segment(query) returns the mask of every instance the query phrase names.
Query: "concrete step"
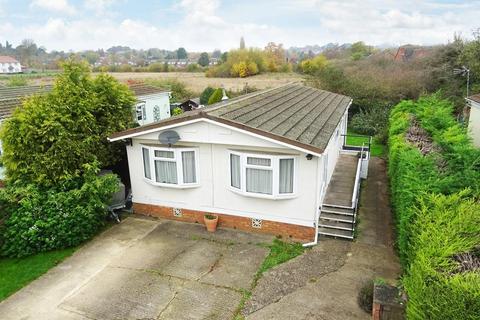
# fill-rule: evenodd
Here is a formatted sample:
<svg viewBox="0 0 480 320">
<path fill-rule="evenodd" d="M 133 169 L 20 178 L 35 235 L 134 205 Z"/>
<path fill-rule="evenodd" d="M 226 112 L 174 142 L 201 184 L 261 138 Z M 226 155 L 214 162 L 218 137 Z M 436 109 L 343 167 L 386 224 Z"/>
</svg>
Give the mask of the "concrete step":
<svg viewBox="0 0 480 320">
<path fill-rule="evenodd" d="M 332 220 L 320 219 L 319 223 L 319 227 L 334 229 L 352 231 L 353 229 L 353 224 L 351 223 L 341 222 Z"/>
<path fill-rule="evenodd" d="M 343 238 L 346 239 L 353 239 L 353 231 L 342 230 L 326 228 L 324 227 L 319 227 L 319 231 L 318 234 L 321 235 L 333 237 Z"/>
<path fill-rule="evenodd" d="M 349 207 L 340 206 L 325 204 L 323 205 L 322 206 L 322 211 L 333 212 L 341 214 L 349 214 L 353 215 L 354 211 L 355 210 Z"/>
<path fill-rule="evenodd" d="M 321 212 L 334 214 L 339 215 L 350 216 L 354 216 L 353 212 L 343 211 L 341 210 L 343 209 L 322 209 L 322 211 Z"/>
<path fill-rule="evenodd" d="M 319 220 L 328 220 L 332 221 L 348 223 L 353 224 L 354 222 L 354 218 L 355 217 L 342 214 L 337 214 L 321 211 L 319 218 Z"/>
</svg>

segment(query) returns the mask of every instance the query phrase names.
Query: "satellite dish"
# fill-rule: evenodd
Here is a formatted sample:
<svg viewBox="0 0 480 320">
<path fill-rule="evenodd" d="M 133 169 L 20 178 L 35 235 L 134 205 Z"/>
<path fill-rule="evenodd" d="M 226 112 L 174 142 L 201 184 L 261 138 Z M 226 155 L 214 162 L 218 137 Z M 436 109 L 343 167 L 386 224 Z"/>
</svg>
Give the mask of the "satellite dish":
<svg viewBox="0 0 480 320">
<path fill-rule="evenodd" d="M 170 130 L 166 130 L 168 131 L 161 132 L 158 137 L 158 140 L 163 144 L 167 144 L 169 147 L 179 141 L 180 137 L 176 131 Z"/>
</svg>

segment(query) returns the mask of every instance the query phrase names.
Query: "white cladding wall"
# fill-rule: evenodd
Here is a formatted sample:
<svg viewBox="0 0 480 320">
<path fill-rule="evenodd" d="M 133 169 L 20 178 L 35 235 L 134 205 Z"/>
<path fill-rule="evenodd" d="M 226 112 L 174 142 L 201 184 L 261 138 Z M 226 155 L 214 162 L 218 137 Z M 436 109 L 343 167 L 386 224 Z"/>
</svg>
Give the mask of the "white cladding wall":
<svg viewBox="0 0 480 320">
<path fill-rule="evenodd" d="M 169 92 L 157 94 L 136 97 L 144 103 L 146 118 L 138 121 L 139 125 L 144 125 L 161 120 L 169 118 L 171 116 L 170 111 L 170 103 Z"/>
<path fill-rule="evenodd" d="M 469 127 L 469 132 L 473 140 L 473 144 L 478 147 L 480 147 L 480 105 L 477 106 L 472 106 L 470 111 L 469 122 L 468 129 Z"/>
<path fill-rule="evenodd" d="M 22 72 L 20 63 L 16 62 L 17 63 L 0 63 L 0 73 L 18 73 Z"/>
<path fill-rule="evenodd" d="M 323 157 L 315 157 L 311 160 L 306 160 L 306 153 L 283 147 L 275 143 L 240 132 L 205 122 L 198 122 L 175 128 L 181 138 L 176 146 L 197 147 L 199 158 L 198 178 L 200 186 L 194 188 L 178 189 L 151 185 L 148 181 L 143 178 L 142 144 L 158 143 L 158 132 L 147 134 L 132 139 L 132 146 L 127 147 L 128 158 L 133 197 L 133 202 L 222 213 L 289 223 L 313 227 L 319 202 L 325 187 L 323 179 L 324 173 L 328 171 L 323 167 Z M 298 186 L 296 196 L 291 199 L 274 200 L 248 197 L 229 190 L 230 183 L 228 150 L 240 150 L 295 155 L 297 172 L 295 178 Z M 338 140 L 332 139 L 328 147 L 330 156 L 328 173 L 331 177 L 338 154 Z"/>
</svg>

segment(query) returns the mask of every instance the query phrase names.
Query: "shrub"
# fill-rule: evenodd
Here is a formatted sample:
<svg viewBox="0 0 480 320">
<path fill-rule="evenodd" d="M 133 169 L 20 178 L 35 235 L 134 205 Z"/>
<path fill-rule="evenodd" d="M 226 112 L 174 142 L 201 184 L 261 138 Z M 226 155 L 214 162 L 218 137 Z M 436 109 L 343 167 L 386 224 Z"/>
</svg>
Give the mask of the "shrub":
<svg viewBox="0 0 480 320">
<path fill-rule="evenodd" d="M 373 302 L 374 288 L 374 282 L 375 281 L 371 280 L 365 283 L 361 288 L 358 295 L 357 300 L 358 303 L 361 308 L 366 312 L 370 314 L 372 313 Z"/>
<path fill-rule="evenodd" d="M 6 85 L 8 87 L 13 87 L 26 86 L 28 83 L 26 77 L 18 76 L 13 76 L 9 77 L 7 82 Z"/>
<path fill-rule="evenodd" d="M 209 105 L 212 104 L 219 102 L 220 102 L 223 96 L 223 89 L 221 88 L 217 88 L 212 94 L 209 99 L 208 102 Z"/>
<path fill-rule="evenodd" d="M 172 112 L 173 117 L 174 116 L 179 115 L 183 113 L 183 110 L 179 107 L 175 107 Z"/>
<path fill-rule="evenodd" d="M 202 92 L 200 96 L 200 104 L 204 105 L 208 104 L 208 101 L 211 96 L 215 90 L 215 89 L 209 86 L 210 87 L 205 88 Z"/>
<path fill-rule="evenodd" d="M 453 257 L 480 247 L 480 204 L 474 200 L 480 196 L 479 188 L 480 174 L 479 165 L 480 151 L 472 146 L 464 130 L 455 120 L 452 114 L 454 104 L 440 98 L 438 94 L 421 98 L 417 101 L 403 101 L 394 107 L 390 116 L 389 139 L 389 166 L 388 171 L 391 181 L 391 191 L 397 229 L 397 243 L 401 261 L 406 272 L 402 282 L 409 297 L 407 312 L 409 319 L 475 319 L 480 312 L 480 275 L 478 271 L 458 272 L 459 264 Z M 421 128 L 435 146 L 422 153 L 407 135 L 413 123 Z"/>
<path fill-rule="evenodd" d="M 92 173 L 86 175 L 84 179 L 78 179 L 66 182 L 53 188 L 45 189 L 32 184 L 16 188 L 10 187 L 1 191 L 3 206 L 8 213 L 3 238 L 2 255 L 8 256 L 19 257 L 45 251 L 75 246 L 91 238 L 104 224 L 106 213 L 105 204 L 113 193 L 118 189 L 118 178 L 112 174 L 98 177 Z"/>
</svg>

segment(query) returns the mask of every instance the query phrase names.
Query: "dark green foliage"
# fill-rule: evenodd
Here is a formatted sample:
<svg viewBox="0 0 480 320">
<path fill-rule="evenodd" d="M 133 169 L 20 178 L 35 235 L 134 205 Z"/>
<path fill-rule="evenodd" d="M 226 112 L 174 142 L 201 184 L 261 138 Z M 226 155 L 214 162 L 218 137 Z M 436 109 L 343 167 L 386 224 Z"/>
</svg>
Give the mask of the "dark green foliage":
<svg viewBox="0 0 480 320">
<path fill-rule="evenodd" d="M 176 52 L 177 58 L 178 59 L 187 59 L 188 57 L 188 55 L 186 49 L 182 47 L 178 48 Z"/>
<path fill-rule="evenodd" d="M 356 132 L 367 135 L 376 136 L 382 138 L 387 136 L 387 129 L 385 125 L 388 121 L 389 114 L 390 108 L 387 106 L 373 106 L 370 108 L 361 108 L 359 112 L 354 115 L 353 116 L 349 124 L 351 129 Z"/>
<path fill-rule="evenodd" d="M 209 60 L 209 56 L 207 52 L 202 52 L 198 60 L 198 64 L 203 67 L 204 67 L 208 66 L 210 61 Z"/>
<path fill-rule="evenodd" d="M 84 178 L 65 182 L 52 188 L 45 189 L 32 184 L 26 186 L 15 188 L 10 187 L 1 191 L 0 198 L 4 208 L 8 213 L 8 217 L 5 223 L 5 231 L 3 235 L 2 255 L 16 257 L 20 257 L 51 250 L 75 246 L 91 238 L 104 225 L 106 214 L 105 204 L 113 193 L 118 189 L 118 178 L 113 175 L 96 176 L 94 171 L 85 174 Z"/>
<path fill-rule="evenodd" d="M 42 96 L 33 96 L 25 101 L 22 108 L 16 109 L 12 117 L 4 121 L 0 133 L 4 151 L 2 158 L 8 181 L 15 183 L 27 184 L 32 183 L 49 186 L 81 176 L 85 166 L 99 161 L 102 168 L 118 161 L 121 150 L 118 144 L 112 144 L 107 141 L 107 137 L 114 132 L 126 129 L 133 123 L 132 108 L 135 99 L 127 87 L 108 75 L 102 74 L 92 80 L 87 65 L 70 60 L 64 64 L 64 73 L 58 75 L 52 92 Z"/>
<path fill-rule="evenodd" d="M 468 252 L 480 246 L 480 205 L 475 200 L 480 196 L 480 151 L 472 146 L 464 129 L 453 118 L 453 104 L 446 100 L 441 100 L 437 94 L 419 99 L 417 102 L 404 101 L 397 105 L 391 112 L 389 134 L 389 174 L 391 181 L 392 201 L 396 217 L 397 231 L 397 243 L 402 263 L 406 271 L 403 282 L 409 298 L 407 309 L 409 319 L 475 319 L 480 313 L 480 275 L 476 272 L 455 272 L 459 264 L 452 259 L 456 254 Z M 411 127 L 413 121 L 419 124 L 431 138 L 434 147 L 424 154 L 408 139 L 413 141 Z"/>
<path fill-rule="evenodd" d="M 370 314 L 372 313 L 373 302 L 374 288 L 374 282 L 375 281 L 371 280 L 365 283 L 360 290 L 357 299 L 359 306 L 366 312 Z"/>
<path fill-rule="evenodd" d="M 200 96 L 200 104 L 204 105 L 208 104 L 208 100 L 215 90 L 214 88 L 210 87 L 206 87 L 202 92 Z"/>
<path fill-rule="evenodd" d="M 223 96 L 223 89 L 221 88 L 217 88 L 211 95 L 208 101 L 209 106 L 211 104 L 213 104 L 219 102 L 220 102 Z"/>
</svg>

